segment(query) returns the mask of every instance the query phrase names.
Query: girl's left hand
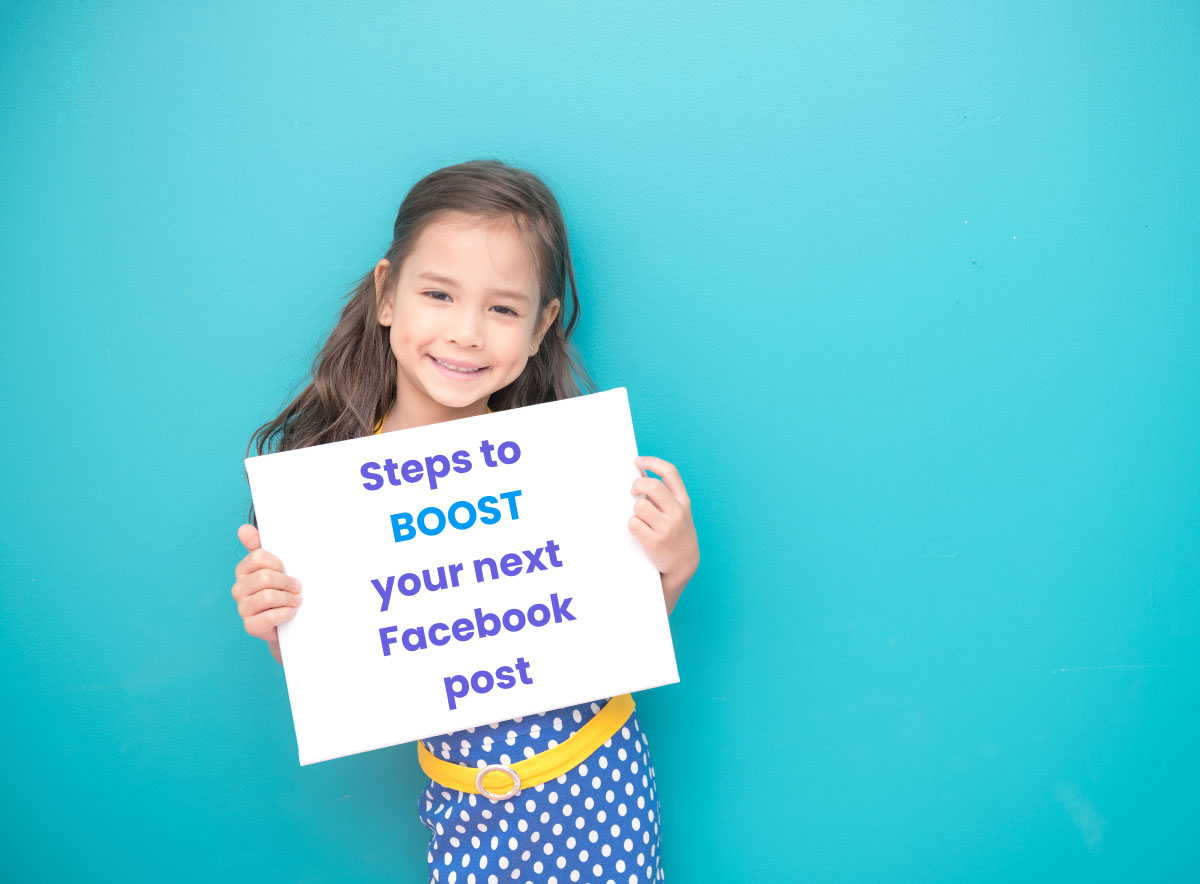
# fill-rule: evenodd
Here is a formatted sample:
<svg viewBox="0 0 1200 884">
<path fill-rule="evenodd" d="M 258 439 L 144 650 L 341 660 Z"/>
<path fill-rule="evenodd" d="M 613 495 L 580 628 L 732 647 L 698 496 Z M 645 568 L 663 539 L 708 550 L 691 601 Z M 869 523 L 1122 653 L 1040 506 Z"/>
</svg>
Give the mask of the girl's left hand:
<svg viewBox="0 0 1200 884">
<path fill-rule="evenodd" d="M 677 470 L 671 463 L 656 457 L 642 456 L 634 460 L 642 475 L 632 485 L 631 494 L 645 496 L 634 501 L 634 514 L 629 521 L 629 529 L 640 542 L 651 561 L 660 572 L 667 613 L 672 611 L 684 588 L 697 569 L 699 562 L 698 541 L 686 490 Z M 647 468 L 660 475 L 662 480 L 645 475 Z"/>
</svg>

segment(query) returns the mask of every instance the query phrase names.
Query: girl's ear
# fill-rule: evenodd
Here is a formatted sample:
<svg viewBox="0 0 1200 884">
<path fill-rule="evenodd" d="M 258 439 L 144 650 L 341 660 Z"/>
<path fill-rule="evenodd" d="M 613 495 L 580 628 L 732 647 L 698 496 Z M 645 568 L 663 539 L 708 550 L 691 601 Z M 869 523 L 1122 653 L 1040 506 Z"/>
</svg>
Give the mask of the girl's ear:
<svg viewBox="0 0 1200 884">
<path fill-rule="evenodd" d="M 554 321 L 559 311 L 560 303 L 559 299 L 553 299 L 546 307 L 543 311 L 541 320 L 535 332 L 531 342 L 530 357 L 536 355 L 542 340 L 547 331 Z"/>
<path fill-rule="evenodd" d="M 376 314 L 378 323 L 383 326 L 390 326 L 392 322 L 393 303 L 395 288 L 394 284 L 390 294 L 384 291 L 391 263 L 385 258 L 379 261 L 374 269 L 374 285 L 376 297 Z"/>
</svg>

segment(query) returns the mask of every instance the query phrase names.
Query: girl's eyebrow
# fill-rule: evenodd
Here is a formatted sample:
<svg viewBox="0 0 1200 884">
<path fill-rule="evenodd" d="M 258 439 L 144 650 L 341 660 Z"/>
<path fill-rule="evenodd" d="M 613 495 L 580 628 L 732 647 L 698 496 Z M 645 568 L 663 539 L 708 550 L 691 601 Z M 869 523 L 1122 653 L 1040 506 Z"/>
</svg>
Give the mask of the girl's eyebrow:
<svg viewBox="0 0 1200 884">
<path fill-rule="evenodd" d="M 492 289 L 493 293 L 500 296 L 519 301 L 523 303 L 527 303 L 528 299 L 527 295 L 521 292 L 503 289 Z M 429 271 L 426 271 L 419 274 L 418 278 L 425 278 L 440 283 L 451 286 L 456 286 L 458 285 L 454 280 Z"/>
</svg>

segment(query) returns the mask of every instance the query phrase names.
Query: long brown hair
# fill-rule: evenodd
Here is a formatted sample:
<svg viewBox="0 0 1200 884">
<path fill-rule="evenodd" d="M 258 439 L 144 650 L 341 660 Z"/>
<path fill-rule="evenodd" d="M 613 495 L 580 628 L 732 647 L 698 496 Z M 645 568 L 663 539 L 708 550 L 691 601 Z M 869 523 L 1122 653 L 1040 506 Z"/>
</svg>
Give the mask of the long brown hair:
<svg viewBox="0 0 1200 884">
<path fill-rule="evenodd" d="M 447 210 L 469 213 L 488 221 L 511 218 L 535 256 L 540 292 L 539 314 L 554 298 L 560 300 L 560 310 L 518 379 L 490 395 L 489 407 L 500 410 L 557 400 L 596 390 L 570 339 L 580 312 L 565 223 L 558 203 L 547 185 L 534 173 L 496 160 L 475 160 L 441 168 L 418 181 L 403 200 L 394 223 L 393 240 L 385 255 L 390 265 L 383 289 L 390 287 L 425 226 Z M 246 456 L 255 448 L 260 455 L 369 435 L 395 400 L 397 365 L 389 343 L 389 328 L 378 324 L 374 264 L 348 296 L 338 321 L 315 360 L 307 386 L 275 418 L 260 426 L 249 440 Z M 247 520 L 257 525 L 252 503 Z M 570 294 L 570 319 L 564 319 Z"/>
</svg>

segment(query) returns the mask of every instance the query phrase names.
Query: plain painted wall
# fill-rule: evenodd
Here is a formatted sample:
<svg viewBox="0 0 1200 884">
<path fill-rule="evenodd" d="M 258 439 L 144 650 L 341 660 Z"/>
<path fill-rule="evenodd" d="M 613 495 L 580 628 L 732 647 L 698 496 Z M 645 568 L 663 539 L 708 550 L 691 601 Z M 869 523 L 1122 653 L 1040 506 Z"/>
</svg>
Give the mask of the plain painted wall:
<svg viewBox="0 0 1200 884">
<path fill-rule="evenodd" d="M 248 435 L 296 389 L 354 280 L 382 256 L 401 197 L 426 172 L 465 159 L 494 156 L 542 173 L 563 201 L 585 306 L 578 342 L 601 387 L 628 386 L 642 450 L 677 462 L 695 501 L 703 564 L 671 619 L 682 683 L 638 696 L 661 787 L 667 875 L 671 881 L 942 882 L 1198 880 L 1200 590 L 1200 10 L 1195 3 L 313 4 L 14 3 L 0 10 L 4 428 L 0 477 L 2 869 L 5 880 L 421 881 L 427 837 L 415 814 L 422 780 L 411 744 L 300 769 L 281 668 L 243 629 L 229 593 L 248 499 L 241 461 Z"/>
</svg>

